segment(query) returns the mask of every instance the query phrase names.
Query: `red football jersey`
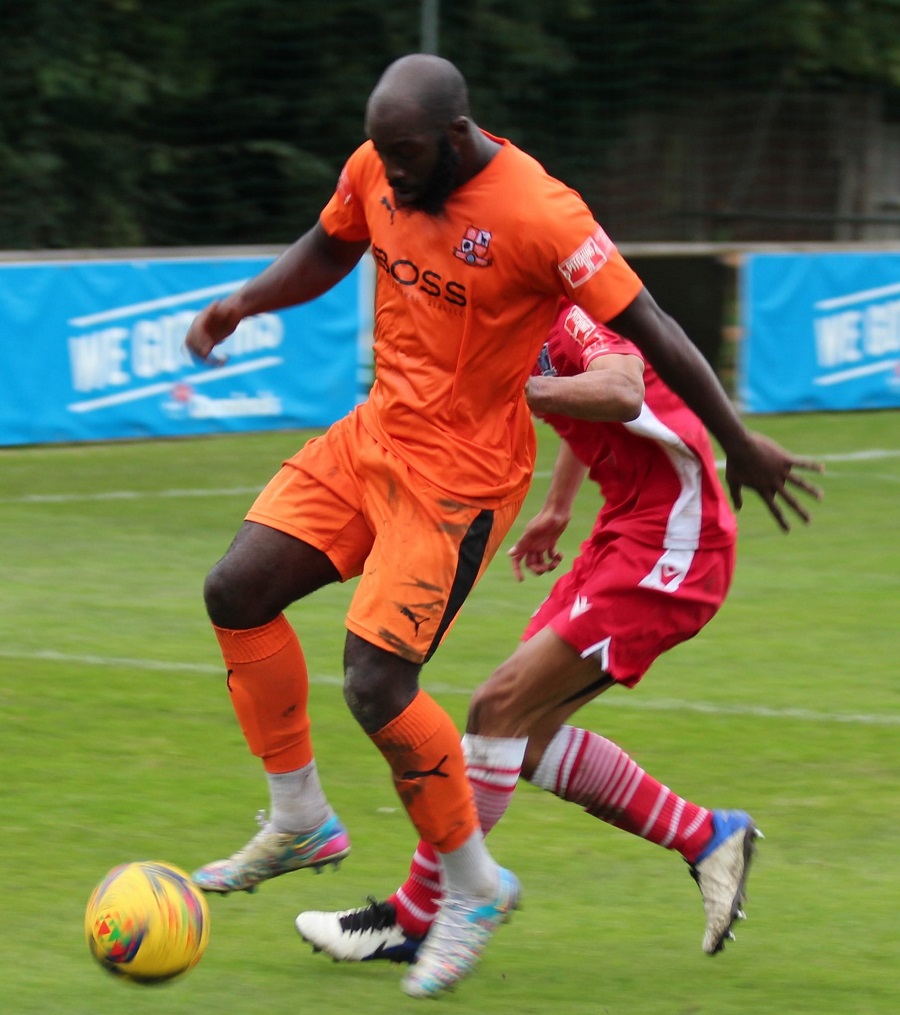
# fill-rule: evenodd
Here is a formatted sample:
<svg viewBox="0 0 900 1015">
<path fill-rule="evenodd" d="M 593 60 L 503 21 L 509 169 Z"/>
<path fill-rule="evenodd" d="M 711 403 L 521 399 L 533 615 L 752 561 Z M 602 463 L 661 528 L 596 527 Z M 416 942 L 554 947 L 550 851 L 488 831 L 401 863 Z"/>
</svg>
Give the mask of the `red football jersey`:
<svg viewBox="0 0 900 1015">
<path fill-rule="evenodd" d="M 669 549 L 689 550 L 727 546 L 735 541 L 736 521 L 717 474 L 712 444 L 702 422 L 644 361 L 645 399 L 638 418 L 630 422 L 592 422 L 548 414 L 546 421 L 567 441 L 600 488 L 605 501 L 597 522 L 607 533 L 619 531 L 640 542 Z M 533 373 L 566 376 L 581 374 L 596 357 L 611 354 L 631 354 L 645 360 L 638 347 L 595 321 L 578 306 L 563 300 Z"/>
</svg>

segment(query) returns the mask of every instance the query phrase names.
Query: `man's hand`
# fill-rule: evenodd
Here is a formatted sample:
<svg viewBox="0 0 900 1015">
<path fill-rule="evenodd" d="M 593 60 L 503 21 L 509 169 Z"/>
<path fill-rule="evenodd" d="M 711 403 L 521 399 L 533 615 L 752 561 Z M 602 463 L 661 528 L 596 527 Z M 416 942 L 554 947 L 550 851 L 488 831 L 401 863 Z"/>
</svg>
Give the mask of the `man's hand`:
<svg viewBox="0 0 900 1015">
<path fill-rule="evenodd" d="M 193 357 L 209 365 L 219 365 L 225 360 L 210 358 L 214 348 L 232 334 L 241 320 L 241 316 L 231 301 L 226 299 L 211 303 L 195 317 L 186 335 L 184 346 Z"/>
<path fill-rule="evenodd" d="M 807 524 L 810 520 L 810 514 L 787 486 L 792 486 L 820 501 L 823 496 L 821 489 L 794 473 L 795 468 L 820 473 L 824 472 L 823 464 L 807 459 L 796 458 L 770 439 L 751 431 L 745 451 L 738 455 L 733 454 L 727 457 L 725 475 L 735 509 L 740 510 L 743 504 L 742 487 L 746 486 L 756 491 L 766 504 L 781 529 L 787 532 L 790 528 L 777 498 L 779 498 Z"/>
<path fill-rule="evenodd" d="M 561 518 L 546 511 L 542 511 L 527 524 L 522 535 L 516 543 L 508 552 L 516 579 L 521 582 L 523 578 L 521 563 L 524 559 L 525 566 L 535 574 L 540 575 L 555 569 L 563 559 L 556 546 L 557 540 L 565 529 L 569 518 Z"/>
</svg>

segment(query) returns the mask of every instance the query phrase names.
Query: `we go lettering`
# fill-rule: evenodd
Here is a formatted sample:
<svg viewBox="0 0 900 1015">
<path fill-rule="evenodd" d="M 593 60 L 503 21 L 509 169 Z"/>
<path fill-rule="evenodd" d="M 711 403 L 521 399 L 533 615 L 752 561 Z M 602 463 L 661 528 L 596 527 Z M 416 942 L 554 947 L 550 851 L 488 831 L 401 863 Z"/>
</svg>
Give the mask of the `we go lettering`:
<svg viewBox="0 0 900 1015">
<path fill-rule="evenodd" d="M 817 319 L 814 323 L 817 359 L 819 367 L 830 368 L 857 363 L 866 357 L 877 357 L 900 352 L 900 299 L 868 306 L 863 310 L 847 310 Z"/>
<path fill-rule="evenodd" d="M 194 365 L 184 346 L 184 338 L 197 310 L 187 309 L 157 318 L 138 319 L 130 328 L 112 327 L 69 338 L 68 343 L 73 390 L 81 393 L 125 386 L 135 380 L 147 381 L 166 376 L 173 377 Z M 230 359 L 276 348 L 282 344 L 285 329 L 280 318 L 272 314 L 262 314 L 242 321 L 233 335 L 222 344 L 222 350 Z"/>
</svg>

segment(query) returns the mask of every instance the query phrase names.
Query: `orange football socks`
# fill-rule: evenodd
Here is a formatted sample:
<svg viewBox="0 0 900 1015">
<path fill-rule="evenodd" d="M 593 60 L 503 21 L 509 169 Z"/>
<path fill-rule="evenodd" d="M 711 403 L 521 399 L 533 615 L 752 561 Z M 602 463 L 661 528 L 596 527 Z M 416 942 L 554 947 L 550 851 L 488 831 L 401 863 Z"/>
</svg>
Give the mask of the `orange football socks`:
<svg viewBox="0 0 900 1015">
<path fill-rule="evenodd" d="M 479 827 L 472 791 L 467 777 L 459 733 L 449 716 L 429 695 L 420 690 L 404 712 L 370 737 L 391 766 L 396 789 L 412 821 L 422 838 L 443 854 L 460 848 Z"/>
<path fill-rule="evenodd" d="M 232 630 L 214 627 L 228 672 L 227 681 L 233 707 L 251 752 L 262 759 L 266 772 L 276 774 L 294 771 L 308 765 L 313 756 L 308 713 L 308 672 L 298 637 L 282 613 L 267 625 L 246 630 Z"/>
</svg>

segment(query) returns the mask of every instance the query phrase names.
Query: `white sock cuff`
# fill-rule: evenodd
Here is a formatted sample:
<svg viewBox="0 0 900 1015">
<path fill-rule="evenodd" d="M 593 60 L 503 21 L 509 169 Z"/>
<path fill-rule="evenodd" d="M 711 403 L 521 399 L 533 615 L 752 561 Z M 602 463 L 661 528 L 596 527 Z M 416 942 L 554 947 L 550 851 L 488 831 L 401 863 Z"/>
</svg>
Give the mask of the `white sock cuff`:
<svg viewBox="0 0 900 1015">
<path fill-rule="evenodd" d="M 296 833 L 311 832 L 320 826 L 334 814 L 320 784 L 315 758 L 304 767 L 285 773 L 267 773 L 270 801 L 270 822 L 276 831 Z"/>
<path fill-rule="evenodd" d="M 462 748 L 467 765 L 477 767 L 521 770 L 527 745 L 527 738 L 501 738 L 465 733 L 462 738 Z"/>
<path fill-rule="evenodd" d="M 572 737 L 573 727 L 564 725 L 559 729 L 550 743 L 545 750 L 530 780 L 531 784 L 543 789 L 556 794 L 559 772 Z"/>
</svg>

